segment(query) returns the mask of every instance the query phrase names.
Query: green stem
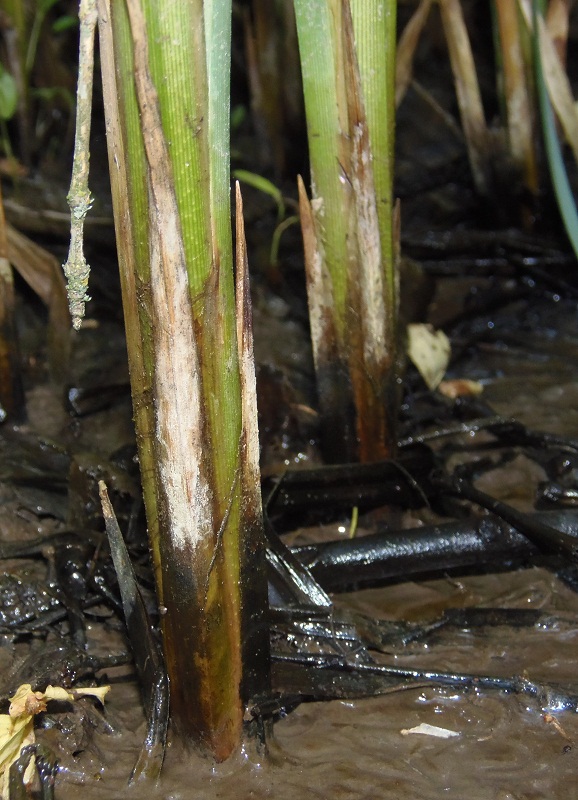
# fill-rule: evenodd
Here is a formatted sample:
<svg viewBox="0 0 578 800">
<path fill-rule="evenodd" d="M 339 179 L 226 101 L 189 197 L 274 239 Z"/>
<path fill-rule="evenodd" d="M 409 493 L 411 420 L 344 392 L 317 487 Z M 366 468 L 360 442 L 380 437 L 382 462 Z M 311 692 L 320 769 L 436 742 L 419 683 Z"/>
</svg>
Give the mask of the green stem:
<svg viewBox="0 0 578 800">
<path fill-rule="evenodd" d="M 351 8 L 365 111 L 369 132 L 382 254 L 387 284 L 388 323 L 395 332 L 397 313 L 397 283 L 394 247 L 392 198 L 393 194 L 395 123 L 396 22 L 397 3 L 393 0 L 351 0 Z"/>
<path fill-rule="evenodd" d="M 376 460 L 390 455 L 394 442 L 396 337 L 398 294 L 397 259 L 392 202 L 395 56 L 395 3 L 359 0 L 350 8 L 348 0 L 296 0 L 295 7 L 302 67 L 311 167 L 313 201 L 309 204 L 300 185 L 300 210 L 304 242 L 312 338 L 319 396 L 325 432 L 326 456 L 329 460 Z"/>
<path fill-rule="evenodd" d="M 217 16 L 205 24 L 202 0 L 170 1 L 160 6 L 152 0 L 99 1 L 104 5 L 101 17 L 101 45 L 114 47 L 116 87 L 109 81 L 105 104 L 118 104 L 120 146 L 111 135 L 109 164 L 129 182 L 125 190 L 120 179 L 112 182 L 119 249 L 125 249 L 120 265 L 135 272 L 122 280 L 139 450 L 149 525 L 157 540 L 152 542 L 161 605 L 165 653 L 170 679 L 174 729 L 222 760 L 240 743 L 244 700 L 267 685 L 268 631 L 265 623 L 266 599 L 260 506 L 247 476 L 253 475 L 243 443 L 246 428 L 235 329 L 235 304 L 229 202 L 229 130 L 215 132 L 219 122 L 216 107 L 229 102 L 225 78 L 209 75 L 206 68 L 219 69 L 223 62 L 207 58 L 205 31 L 226 47 L 228 3 L 206 5 Z M 219 103 L 209 104 L 209 87 L 219 95 Z M 250 658 L 257 659 L 260 666 L 252 668 Z"/>
<path fill-rule="evenodd" d="M 335 62 L 337 45 L 330 4 L 327 0 L 294 0 L 300 52 L 311 167 L 311 179 L 315 219 L 323 246 L 326 264 L 331 276 L 339 335 L 344 335 L 344 311 L 347 301 L 348 250 L 347 245 L 349 194 L 346 136 L 347 130 L 343 123 L 345 109 L 340 108 Z"/>
</svg>

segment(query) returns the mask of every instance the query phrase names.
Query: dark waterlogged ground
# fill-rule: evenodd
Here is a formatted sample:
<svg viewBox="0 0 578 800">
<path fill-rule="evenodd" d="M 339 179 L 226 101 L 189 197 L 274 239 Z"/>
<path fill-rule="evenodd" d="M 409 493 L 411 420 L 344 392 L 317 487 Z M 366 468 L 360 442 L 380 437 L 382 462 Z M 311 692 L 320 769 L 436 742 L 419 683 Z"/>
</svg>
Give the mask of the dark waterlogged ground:
<svg viewBox="0 0 578 800">
<path fill-rule="evenodd" d="M 376 698 L 304 704 L 277 723 L 269 754 L 257 753 L 252 744 L 227 764 L 217 766 L 193 753 L 183 754 L 176 745 L 169 747 L 161 785 L 127 789 L 126 784 L 145 732 L 138 692 L 129 666 L 106 671 L 112 687 L 104 716 L 115 732 L 80 732 L 44 731 L 41 735 L 57 753 L 61 767 L 57 787 L 57 798 L 107 798 L 125 796 L 160 798 L 306 798 L 472 798 L 476 800 L 578 797 L 574 784 L 578 717 L 574 712 L 545 714 L 538 699 L 486 690 L 461 691 L 423 686 Z M 429 640 L 391 649 L 383 659 L 394 665 L 506 676 L 519 675 L 537 681 L 574 685 L 577 644 L 578 595 L 543 567 L 496 574 L 442 577 L 335 596 L 335 603 L 382 619 L 432 620 L 448 608 L 476 606 L 541 610 L 552 617 L 527 628 L 496 627 L 476 631 L 451 629 Z M 575 331 L 576 309 L 567 303 L 551 301 L 558 328 L 541 328 L 532 343 L 529 331 L 525 358 L 496 345 L 482 359 L 477 352 L 467 374 L 483 380 L 486 399 L 501 413 L 517 417 L 537 428 L 576 437 L 578 433 L 576 368 L 578 345 Z M 73 424 L 46 387 L 36 387 L 29 392 L 30 428 L 48 426 L 50 436 L 73 427 L 79 449 L 87 447 L 102 453 L 130 436 L 128 402 L 84 420 Z M 523 509 L 530 509 L 536 484 L 545 478 L 541 469 L 521 455 L 515 461 L 486 475 L 478 484 L 488 492 Z M 3 538 L 28 537 L 51 526 L 51 519 L 39 520 L 5 489 L 0 519 Z M 102 617 L 89 624 L 90 651 L 96 655 L 122 651 L 125 645 L 118 621 Z M 340 538 L 350 522 L 346 519 L 318 530 L 301 530 L 285 535 L 290 544 L 318 538 Z M 450 739 L 406 731 L 424 723 L 453 732 Z M 22 646 L 0 648 L 3 673 L 24 650 Z M 394 516 L 395 524 L 418 525 L 420 513 Z M 375 516 L 361 520 L 360 536 L 370 528 Z M 4 567 L 12 571 L 22 567 L 11 561 Z"/>
<path fill-rule="evenodd" d="M 155 798 L 300 797 L 468 798 L 578 798 L 574 785 L 578 716 L 570 711 L 546 716 L 538 700 L 486 690 L 460 691 L 424 686 L 376 698 L 304 704 L 277 723 L 269 754 L 257 753 L 252 743 L 229 763 L 217 766 L 193 753 L 184 754 L 170 745 L 160 786 L 125 787 L 146 731 L 137 689 L 130 666 L 106 671 L 112 687 L 104 713 L 112 732 L 86 731 L 80 736 L 77 717 L 68 734 L 53 729 L 40 734 L 57 753 L 61 769 L 57 785 L 57 798 L 109 798 L 123 795 Z M 577 644 L 578 595 L 558 580 L 550 569 L 535 568 L 497 574 L 441 577 L 334 596 L 336 603 L 382 619 L 432 620 L 448 608 L 470 606 L 539 609 L 553 617 L 535 626 L 514 629 L 504 626 L 473 631 L 452 629 L 428 641 L 391 649 L 382 659 L 394 665 L 506 676 L 517 675 L 552 683 L 574 684 Z M 480 318 L 489 331 L 456 365 L 455 374 L 483 382 L 485 400 L 503 416 L 513 416 L 535 429 L 578 437 L 576 304 L 547 293 L 491 315 L 493 328 Z M 71 418 L 50 386 L 41 382 L 28 390 L 29 430 L 67 443 L 72 452 L 99 454 L 104 463 L 109 453 L 132 440 L 129 397 L 120 398 L 111 407 L 81 419 Z M 546 479 L 542 468 L 522 455 L 485 475 L 477 484 L 492 495 L 525 510 L 531 509 L 537 484 Z M 261 361 L 270 362 L 266 339 L 274 334 L 276 359 L 298 362 L 298 372 L 307 373 L 306 347 L 298 337 L 292 350 L 279 355 L 279 343 L 299 331 L 282 300 L 267 303 L 262 297 L 255 305 Z M 77 365 L 79 373 L 96 362 L 108 377 L 124 377 L 118 324 L 99 319 L 95 328 L 79 334 Z M 4 485 L 0 513 L 2 540 L 28 539 L 59 527 L 49 514 L 36 515 L 27 493 Z M 126 645 L 117 619 L 102 611 L 89 624 L 90 651 L 97 656 L 122 651 Z M 290 462 L 307 462 L 315 453 L 282 436 L 270 438 L 269 470 L 284 454 Z M 286 533 L 288 544 L 347 536 L 348 515 L 332 525 Z M 410 527 L 432 518 L 427 510 L 406 515 L 390 510 L 391 525 Z M 23 656 L 28 645 L 0 648 L 3 675 Z M 448 739 L 408 731 L 424 722 L 453 733 Z M 361 518 L 359 536 L 388 519 L 387 511 Z M 437 294 L 432 312 L 440 317 L 452 301 L 449 286 Z M 11 561 L 3 569 L 19 574 L 24 567 L 42 572 L 38 563 Z M 467 434 L 461 438 L 468 449 L 481 439 Z"/>
<path fill-rule="evenodd" d="M 577 798 L 578 715 L 528 696 L 476 688 L 465 691 L 422 684 L 375 698 L 303 703 L 277 723 L 266 754 L 250 742 L 227 764 L 217 765 L 170 742 L 160 784 L 126 787 L 145 734 L 145 722 L 131 664 L 97 675 L 112 685 L 103 718 L 99 711 L 54 714 L 55 725 L 38 733 L 59 758 L 56 800 L 103 800 L 122 796 L 163 800 L 186 798 L 302 798 L 422 800 L 532 800 Z M 427 318 L 450 333 L 454 355 L 449 377 L 473 379 L 483 386 L 482 397 L 499 415 L 519 420 L 532 429 L 578 439 L 578 315 L 574 275 L 576 267 L 556 226 L 533 236 L 492 225 L 471 190 L 464 146 L 417 93 L 410 93 L 399 117 L 397 192 L 402 198 L 404 252 L 424 264 L 428 278 L 411 281 L 415 307 L 429 305 Z M 507 571 L 499 564 L 466 575 L 442 573 L 427 580 L 398 582 L 334 596 L 335 605 L 385 620 L 432 621 L 447 609 L 475 607 L 541 610 L 538 623 L 520 627 L 450 628 L 410 644 L 389 647 L 379 660 L 395 666 L 521 678 L 572 688 L 576 683 L 578 595 L 541 561 L 537 566 Z M 264 473 L 318 463 L 310 354 L 306 331 L 298 237 L 281 249 L 280 265 L 285 281 L 279 286 L 253 276 L 256 355 L 260 371 L 260 409 Z M 23 427 L 0 429 L 3 477 L 39 435 L 63 446 L 89 474 L 110 468 L 110 454 L 133 442 L 130 398 L 122 388 L 102 410 L 73 417 L 46 378 L 43 316 L 32 296 L 19 284 L 20 331 L 26 368 L 28 421 Z M 89 310 L 90 322 L 75 339 L 72 383 L 81 386 L 122 386 L 127 377 L 113 260 L 108 250 L 93 246 L 95 304 Z M 0 484 L 0 540 L 25 541 L 63 529 L 68 505 L 64 486 L 24 487 L 8 479 Z M 533 509 L 538 487 L 547 477 L 543 467 L 520 449 L 510 448 L 512 457 L 480 476 L 477 487 L 525 512 Z M 89 651 L 98 658 L 127 649 L 120 619 L 102 604 L 88 619 Z M 438 519 L 432 511 L 388 508 L 360 517 L 357 533 L 360 537 L 380 527 L 411 528 Z M 330 523 L 293 529 L 283 535 L 288 545 L 349 536 L 350 516 L 346 514 Z M 249 238 L 255 253 L 262 249 L 275 212 L 248 193 Z M 31 644 L 6 637 L 0 650 L 0 675 L 15 678 Z M 491 438 L 484 432 L 452 437 L 453 463 L 471 459 Z M 0 570 L 28 580 L 47 580 L 44 560 L 4 560 Z M 410 369 L 402 425 L 404 436 L 412 429 L 415 400 L 425 389 Z M 116 487 L 125 498 L 139 494 L 133 479 L 118 469 Z M 423 723 L 435 727 L 434 734 L 411 731 Z M 64 242 L 50 240 L 61 258 Z M 440 426 L 415 423 L 414 428 L 430 430 Z M 46 646 L 37 635 L 31 645 Z"/>
</svg>

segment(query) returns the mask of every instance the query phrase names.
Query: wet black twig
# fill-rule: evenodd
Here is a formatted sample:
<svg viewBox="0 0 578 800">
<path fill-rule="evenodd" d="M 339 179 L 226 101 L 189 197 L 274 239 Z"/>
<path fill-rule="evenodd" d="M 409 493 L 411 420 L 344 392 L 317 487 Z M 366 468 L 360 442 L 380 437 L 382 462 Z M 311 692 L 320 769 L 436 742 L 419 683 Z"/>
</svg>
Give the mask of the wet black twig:
<svg viewBox="0 0 578 800">
<path fill-rule="evenodd" d="M 501 677 L 440 671 L 402 668 L 373 663 L 351 663 L 343 656 L 333 653 L 329 654 L 301 653 L 293 655 L 280 655 L 273 653 L 273 671 L 274 689 L 293 695 L 300 695 L 305 699 L 332 699 L 374 696 L 402 689 L 417 688 L 426 685 L 448 687 L 465 691 L 485 689 L 499 690 L 508 693 L 522 694 L 534 698 L 542 710 L 556 711 L 565 710 L 577 711 L 578 705 L 578 694 L 553 684 L 532 681 L 522 676 Z"/>
<path fill-rule="evenodd" d="M 538 547 L 544 551 L 568 558 L 574 563 L 578 562 L 578 537 L 558 529 L 543 521 L 543 516 L 525 514 L 483 492 L 461 479 L 452 479 L 438 478 L 437 485 L 442 489 L 449 493 L 471 501 L 489 510 L 511 525 Z"/>
</svg>

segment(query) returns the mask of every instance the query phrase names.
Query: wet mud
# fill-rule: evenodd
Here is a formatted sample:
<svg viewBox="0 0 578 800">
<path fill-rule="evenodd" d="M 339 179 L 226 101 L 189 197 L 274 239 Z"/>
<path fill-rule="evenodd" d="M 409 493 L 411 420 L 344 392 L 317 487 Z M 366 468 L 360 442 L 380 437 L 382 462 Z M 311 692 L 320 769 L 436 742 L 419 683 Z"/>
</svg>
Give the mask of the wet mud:
<svg viewBox="0 0 578 800">
<path fill-rule="evenodd" d="M 86 706 L 70 714 L 67 724 L 58 713 L 38 737 L 54 750 L 60 764 L 55 797 L 94 799 L 117 797 L 184 798 L 263 797 L 410 798 L 468 797 L 474 800 L 573 797 L 578 721 L 575 711 L 558 710 L 537 698 L 478 688 L 459 690 L 423 685 L 374 698 L 305 703 L 281 716 L 265 749 L 248 740 L 243 750 L 226 764 L 216 765 L 194 752 L 185 752 L 171 738 L 160 783 L 126 786 L 146 731 L 135 674 L 129 664 L 104 670 L 97 677 L 112 684 L 104 715 Z M 431 621 L 450 608 L 540 609 L 540 620 L 536 625 L 448 628 L 423 640 L 387 648 L 379 660 L 394 666 L 525 678 L 573 688 L 578 644 L 578 595 L 557 578 L 553 569 L 539 567 L 487 574 L 438 576 L 434 579 L 396 583 L 333 596 L 336 606 L 386 620 Z M 577 436 L 575 362 L 578 356 L 573 307 L 562 302 L 549 338 L 543 330 L 552 323 L 547 314 L 534 326 L 535 340 L 529 341 L 527 359 L 503 346 L 474 352 L 454 368 L 456 372 L 476 377 L 484 383 L 484 396 L 502 415 L 513 415 L 537 428 L 572 437 Z M 29 428 L 69 437 L 77 447 L 103 453 L 130 438 L 130 406 L 124 400 L 83 420 L 72 420 L 45 385 L 29 391 Z M 477 485 L 490 494 L 526 511 L 533 507 L 537 485 L 546 478 L 543 469 L 520 453 L 514 460 L 484 474 Z M 57 524 L 46 510 L 47 497 L 35 496 L 45 513 L 24 510 L 32 496 L 4 489 L 2 537 L 9 540 L 50 532 Z M 119 619 L 99 609 L 87 629 L 90 653 L 103 655 L 127 649 Z M 373 511 L 361 518 L 357 535 L 367 534 L 378 524 L 409 528 L 432 521 L 428 509 L 403 512 Z M 292 545 L 349 536 L 349 516 L 345 512 L 337 522 L 285 532 L 285 543 Z M 26 646 L 0 647 L 3 674 L 19 663 Z M 300 462 L 298 443 L 287 438 L 274 446 L 293 464 Z M 425 722 L 447 738 L 411 731 Z M 488 434 L 464 435 L 464 444 L 472 447 Z M 3 562 L 4 571 L 15 567 L 16 562 Z M 38 562 L 31 561 L 28 568 L 39 571 Z"/>
</svg>

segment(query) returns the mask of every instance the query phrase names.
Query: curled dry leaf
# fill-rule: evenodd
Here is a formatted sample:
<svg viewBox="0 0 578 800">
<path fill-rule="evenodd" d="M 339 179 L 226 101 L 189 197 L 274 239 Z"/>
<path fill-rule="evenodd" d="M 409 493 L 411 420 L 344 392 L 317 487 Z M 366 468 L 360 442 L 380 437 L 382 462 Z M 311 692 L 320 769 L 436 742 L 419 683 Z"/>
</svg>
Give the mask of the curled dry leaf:
<svg viewBox="0 0 578 800">
<path fill-rule="evenodd" d="M 64 279 L 60 265 L 56 257 L 35 243 L 7 223 L 6 228 L 9 261 L 24 280 L 47 307 L 49 312 L 49 357 L 51 374 L 56 381 L 64 381 L 67 375 L 70 352 L 70 334 L 71 318 L 69 313 Z"/>
<path fill-rule="evenodd" d="M 396 108 L 400 104 L 413 77 L 413 63 L 416 49 L 423 29 L 428 18 L 432 0 L 422 0 L 400 36 L 398 43 L 396 59 L 396 78 L 395 82 L 396 102 Z"/>
<path fill-rule="evenodd" d="M 435 331 L 431 325 L 420 323 L 409 324 L 407 329 L 408 337 L 407 353 L 409 357 L 420 373 L 428 387 L 433 390 L 438 387 L 445 374 L 449 361 L 451 351 L 449 339 L 441 330 Z"/>
</svg>

